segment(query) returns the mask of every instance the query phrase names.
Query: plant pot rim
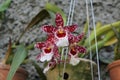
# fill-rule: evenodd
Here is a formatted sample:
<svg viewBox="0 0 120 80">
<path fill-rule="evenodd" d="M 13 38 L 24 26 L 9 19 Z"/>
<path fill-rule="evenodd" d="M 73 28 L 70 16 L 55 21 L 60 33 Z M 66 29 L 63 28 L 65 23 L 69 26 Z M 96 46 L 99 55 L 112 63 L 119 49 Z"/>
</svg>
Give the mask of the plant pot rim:
<svg viewBox="0 0 120 80">
<path fill-rule="evenodd" d="M 24 69 L 20 67 L 19 67 L 17 71 L 15 72 L 21 73 L 27 76 L 28 74 L 28 72 Z M 0 64 L 0 69 L 6 70 L 10 70 L 10 65 Z"/>
<path fill-rule="evenodd" d="M 120 60 L 115 60 L 117 61 L 114 61 L 107 66 L 107 71 L 108 71 L 113 68 L 119 66 L 120 66 Z"/>
</svg>

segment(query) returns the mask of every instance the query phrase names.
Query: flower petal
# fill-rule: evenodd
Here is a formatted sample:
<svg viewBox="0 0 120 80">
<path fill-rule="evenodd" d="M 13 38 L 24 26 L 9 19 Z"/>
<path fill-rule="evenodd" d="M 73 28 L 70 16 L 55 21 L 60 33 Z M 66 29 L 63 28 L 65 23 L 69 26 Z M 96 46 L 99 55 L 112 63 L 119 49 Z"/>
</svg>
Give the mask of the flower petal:
<svg viewBox="0 0 120 80">
<path fill-rule="evenodd" d="M 81 46 L 76 46 L 76 50 L 80 52 L 81 53 L 86 53 L 86 48 L 85 48 Z"/>
<path fill-rule="evenodd" d="M 50 68 L 49 64 L 48 66 L 44 68 L 43 73 L 46 73 Z"/>
<path fill-rule="evenodd" d="M 49 53 L 51 54 L 44 54 L 44 56 L 41 56 L 40 61 L 42 62 L 46 61 L 50 61 L 52 58 L 53 54 Z"/>
<path fill-rule="evenodd" d="M 48 33 L 53 33 L 54 29 L 55 29 L 54 26 L 50 25 L 44 25 L 42 28 L 42 30 Z"/>
<path fill-rule="evenodd" d="M 78 42 L 82 39 L 85 34 L 83 33 L 79 34 L 76 38 L 76 42 Z"/>
<path fill-rule="evenodd" d="M 71 44 L 76 43 L 77 43 L 83 38 L 84 34 L 84 33 L 80 34 L 77 36 L 73 36 L 75 35 L 71 34 L 68 35 L 69 41 Z"/>
<path fill-rule="evenodd" d="M 43 73 L 45 73 L 50 69 L 55 67 L 56 66 L 56 62 L 53 58 L 51 61 L 51 63 L 50 61 L 45 69 L 44 67 Z"/>
<path fill-rule="evenodd" d="M 45 43 L 43 42 L 39 42 L 35 44 L 35 47 L 40 49 L 44 47 L 45 47 Z"/>
<path fill-rule="evenodd" d="M 47 37 L 47 41 L 45 42 L 49 42 L 54 44 L 55 38 L 54 39 L 54 34 L 50 33 L 52 34 L 48 34 Z"/>
<path fill-rule="evenodd" d="M 77 65 L 80 61 L 80 59 L 78 58 L 76 58 L 72 56 L 70 60 L 70 64 L 74 65 L 73 66 Z"/>
<path fill-rule="evenodd" d="M 57 27 L 63 27 L 63 23 L 64 24 L 62 16 L 58 13 L 57 12 L 55 22 Z"/>
<path fill-rule="evenodd" d="M 58 49 L 58 48 L 55 44 L 53 51 L 54 55 L 52 56 L 56 59 L 60 59 L 60 55 Z"/>
<path fill-rule="evenodd" d="M 68 37 L 69 43 L 72 44 L 74 43 L 76 38 L 75 37 L 73 34 L 69 34 Z"/>
<path fill-rule="evenodd" d="M 78 26 L 75 24 L 70 26 L 66 26 L 63 28 L 70 32 L 74 32 L 77 28 Z"/>
<path fill-rule="evenodd" d="M 56 36 L 57 40 L 56 39 L 55 43 L 58 47 L 62 47 L 67 46 L 69 45 L 68 36 L 66 35 L 65 37 L 59 38 Z"/>
</svg>

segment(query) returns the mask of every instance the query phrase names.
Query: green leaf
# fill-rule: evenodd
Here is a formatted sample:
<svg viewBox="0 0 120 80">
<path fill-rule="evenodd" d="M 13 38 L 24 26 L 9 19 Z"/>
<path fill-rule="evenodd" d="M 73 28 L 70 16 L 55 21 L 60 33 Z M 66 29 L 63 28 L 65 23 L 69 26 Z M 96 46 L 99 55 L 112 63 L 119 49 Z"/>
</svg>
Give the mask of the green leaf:
<svg viewBox="0 0 120 80">
<path fill-rule="evenodd" d="M 109 54 L 111 53 L 107 53 L 103 52 L 103 54 L 102 52 L 100 56 L 99 54 L 99 58 L 101 62 L 108 64 L 112 62 L 113 62 L 114 58 L 110 56 L 110 57 L 103 55 L 105 54 Z"/>
<path fill-rule="evenodd" d="M 84 24 L 84 29 L 83 31 L 86 35 L 88 31 L 88 21 Z"/>
<path fill-rule="evenodd" d="M 45 7 L 45 9 L 56 14 L 56 13 L 60 13 L 61 14 L 64 21 L 64 26 L 66 23 L 66 16 L 64 12 L 57 6 L 53 4 L 49 3 L 47 3 Z"/>
<path fill-rule="evenodd" d="M 13 58 L 13 59 L 10 70 L 7 77 L 7 80 L 12 80 L 13 77 L 16 71 L 19 67 L 22 62 L 23 62 L 27 55 L 27 51 L 24 45 L 19 45 L 16 50 L 16 52 Z"/>
<path fill-rule="evenodd" d="M 115 22 L 110 24 L 105 25 L 101 27 L 96 30 L 96 36 L 97 38 L 101 36 L 102 35 L 103 35 L 112 30 L 111 24 L 112 25 L 116 28 L 118 28 L 120 23 L 120 21 L 117 21 L 119 22 Z M 95 38 L 94 30 L 93 32 L 92 30 L 90 37 L 91 38 L 87 38 L 85 41 L 84 45 L 87 46 L 88 46 L 89 40 L 90 40 L 91 43 Z"/>
<path fill-rule="evenodd" d="M 116 37 L 114 37 L 116 36 L 112 37 L 107 41 L 104 43 L 104 46 L 109 46 L 113 44 L 117 43 L 117 41 L 118 41 Z"/>
<path fill-rule="evenodd" d="M 0 4 L 0 12 L 2 12 L 6 10 L 9 6 L 11 2 L 11 0 L 6 0 L 4 3 Z"/>
<path fill-rule="evenodd" d="M 39 65 L 34 62 L 33 63 L 33 64 L 38 74 L 39 74 L 40 80 L 47 80 L 47 79 L 44 73 L 43 74 L 43 70 L 39 67 Z"/>
<path fill-rule="evenodd" d="M 21 34 L 17 41 L 16 42 L 16 43 L 21 39 L 25 32 L 31 28 L 38 23 L 44 19 L 49 16 L 49 14 L 47 10 L 44 9 L 42 10 L 34 17 L 32 19 L 28 25 L 27 25 L 25 29 Z"/>
</svg>

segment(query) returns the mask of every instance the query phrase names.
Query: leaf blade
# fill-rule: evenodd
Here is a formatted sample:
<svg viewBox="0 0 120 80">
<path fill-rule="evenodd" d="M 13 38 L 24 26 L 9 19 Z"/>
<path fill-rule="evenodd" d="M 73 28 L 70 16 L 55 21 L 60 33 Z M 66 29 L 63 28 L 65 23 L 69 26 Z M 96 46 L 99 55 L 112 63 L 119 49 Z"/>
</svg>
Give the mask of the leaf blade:
<svg viewBox="0 0 120 80">
<path fill-rule="evenodd" d="M 27 25 L 25 29 L 21 34 L 20 36 L 16 42 L 16 43 L 21 39 L 25 32 L 35 25 L 41 21 L 45 18 L 49 16 L 49 12 L 48 14 L 47 10 L 44 9 L 42 10 L 34 17 L 32 19 L 28 25 Z"/>
<path fill-rule="evenodd" d="M 0 12 L 2 12 L 6 10 L 10 4 L 11 2 L 11 0 L 6 0 L 5 2 L 0 5 Z"/>
<path fill-rule="evenodd" d="M 31 63 L 34 65 L 34 66 L 37 72 L 38 73 L 41 80 L 47 80 L 47 79 L 44 73 L 43 74 L 43 70 L 39 67 L 39 65 L 34 62 Z"/>
<path fill-rule="evenodd" d="M 20 65 L 26 57 L 27 55 L 27 50 L 26 50 L 24 45 L 21 45 L 17 47 L 17 50 L 14 56 L 13 61 L 11 65 L 11 67 L 7 77 L 7 80 L 12 80 L 13 77 L 15 73 L 19 67 Z"/>
</svg>

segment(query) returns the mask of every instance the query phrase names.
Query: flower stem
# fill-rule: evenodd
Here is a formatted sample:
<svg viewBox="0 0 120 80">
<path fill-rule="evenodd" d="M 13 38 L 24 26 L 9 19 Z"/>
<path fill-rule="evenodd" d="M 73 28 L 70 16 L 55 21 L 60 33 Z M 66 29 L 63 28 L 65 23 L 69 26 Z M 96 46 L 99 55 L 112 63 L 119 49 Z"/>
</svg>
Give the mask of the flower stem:
<svg viewBox="0 0 120 80">
<path fill-rule="evenodd" d="M 6 64 L 7 61 L 9 57 L 12 50 L 11 45 L 12 45 L 11 40 L 10 38 L 9 42 L 8 49 L 4 58 L 2 62 L 2 64 Z"/>
</svg>

